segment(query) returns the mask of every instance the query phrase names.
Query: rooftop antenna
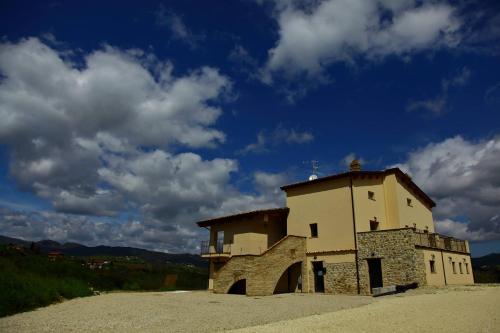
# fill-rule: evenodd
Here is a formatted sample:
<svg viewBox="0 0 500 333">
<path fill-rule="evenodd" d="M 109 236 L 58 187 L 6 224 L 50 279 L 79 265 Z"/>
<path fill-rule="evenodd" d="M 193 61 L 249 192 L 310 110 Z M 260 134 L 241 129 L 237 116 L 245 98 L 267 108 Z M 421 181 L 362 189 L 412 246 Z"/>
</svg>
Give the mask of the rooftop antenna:
<svg viewBox="0 0 500 333">
<path fill-rule="evenodd" d="M 309 161 L 305 161 L 304 163 L 310 164 L 312 169 L 312 173 L 309 177 L 309 181 L 317 179 L 318 177 L 317 172 L 318 174 L 319 165 L 319 161 L 315 160 L 311 160 Z"/>
</svg>

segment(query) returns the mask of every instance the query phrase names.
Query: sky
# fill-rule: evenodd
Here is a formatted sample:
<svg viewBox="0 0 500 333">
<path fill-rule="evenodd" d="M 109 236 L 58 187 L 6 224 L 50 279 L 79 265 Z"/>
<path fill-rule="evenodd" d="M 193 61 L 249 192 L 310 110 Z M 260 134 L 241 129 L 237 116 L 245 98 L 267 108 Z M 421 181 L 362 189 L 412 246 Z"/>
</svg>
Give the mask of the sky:
<svg viewBox="0 0 500 333">
<path fill-rule="evenodd" d="M 433 211 L 437 231 L 471 241 L 472 257 L 500 251 L 500 5 L 499 1 L 349 0 L 122 1 L 0 1 L 0 234 L 31 240 L 50 239 L 62 242 L 131 246 L 170 252 L 198 252 L 200 241 L 208 237 L 207 231 L 196 226 L 196 220 L 286 204 L 279 186 L 307 179 L 311 172 L 310 160 L 319 161 L 319 177 L 345 171 L 353 158 L 361 160 L 363 170 L 378 170 L 398 166 L 438 204 Z"/>
</svg>

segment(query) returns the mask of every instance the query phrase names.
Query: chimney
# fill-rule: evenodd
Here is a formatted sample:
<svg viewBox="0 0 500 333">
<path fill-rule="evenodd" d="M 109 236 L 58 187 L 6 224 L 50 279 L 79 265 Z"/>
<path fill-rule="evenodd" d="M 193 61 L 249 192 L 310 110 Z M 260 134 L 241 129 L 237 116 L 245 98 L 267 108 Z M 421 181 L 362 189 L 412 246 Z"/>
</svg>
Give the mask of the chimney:
<svg viewBox="0 0 500 333">
<path fill-rule="evenodd" d="M 350 171 L 361 171 L 361 165 L 359 161 L 355 159 L 350 163 Z"/>
</svg>

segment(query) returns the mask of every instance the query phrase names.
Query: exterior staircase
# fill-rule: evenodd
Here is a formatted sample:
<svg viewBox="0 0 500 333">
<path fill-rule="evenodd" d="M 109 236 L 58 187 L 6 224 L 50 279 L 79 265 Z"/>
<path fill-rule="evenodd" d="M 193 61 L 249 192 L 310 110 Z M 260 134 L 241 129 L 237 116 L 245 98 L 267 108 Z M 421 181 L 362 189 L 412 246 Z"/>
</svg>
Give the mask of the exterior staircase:
<svg viewBox="0 0 500 333">
<path fill-rule="evenodd" d="M 301 268 L 301 276 L 306 276 L 305 272 L 306 248 L 306 237 L 287 235 L 260 255 L 233 255 L 214 275 L 214 287 L 213 289 L 215 293 L 228 293 L 233 285 L 241 280 L 245 280 L 245 287 L 246 295 L 251 296 L 255 296 L 272 295 L 276 289 L 281 277 L 292 266 L 297 263 L 302 263 Z"/>
</svg>

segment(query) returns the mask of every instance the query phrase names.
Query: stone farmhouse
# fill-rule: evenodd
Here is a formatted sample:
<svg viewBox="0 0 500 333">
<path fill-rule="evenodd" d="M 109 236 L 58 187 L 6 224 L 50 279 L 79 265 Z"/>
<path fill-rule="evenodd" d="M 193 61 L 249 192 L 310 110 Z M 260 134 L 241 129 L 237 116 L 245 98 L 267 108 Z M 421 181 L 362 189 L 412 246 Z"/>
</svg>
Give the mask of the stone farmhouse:
<svg viewBox="0 0 500 333">
<path fill-rule="evenodd" d="M 369 295 L 387 287 L 391 289 L 430 285 L 473 284 L 473 279 L 470 254 L 468 242 L 436 233 L 432 213 L 435 202 L 417 186 L 408 175 L 396 168 L 379 171 L 362 171 L 358 161 L 353 161 L 348 172 L 310 180 L 280 187 L 286 194 L 286 207 L 248 212 L 205 220 L 196 224 L 210 230 L 210 239 L 201 243 L 201 256 L 210 260 L 209 289 L 216 293 L 233 293 L 251 295 L 268 295 L 287 292 L 360 294 Z"/>
</svg>

